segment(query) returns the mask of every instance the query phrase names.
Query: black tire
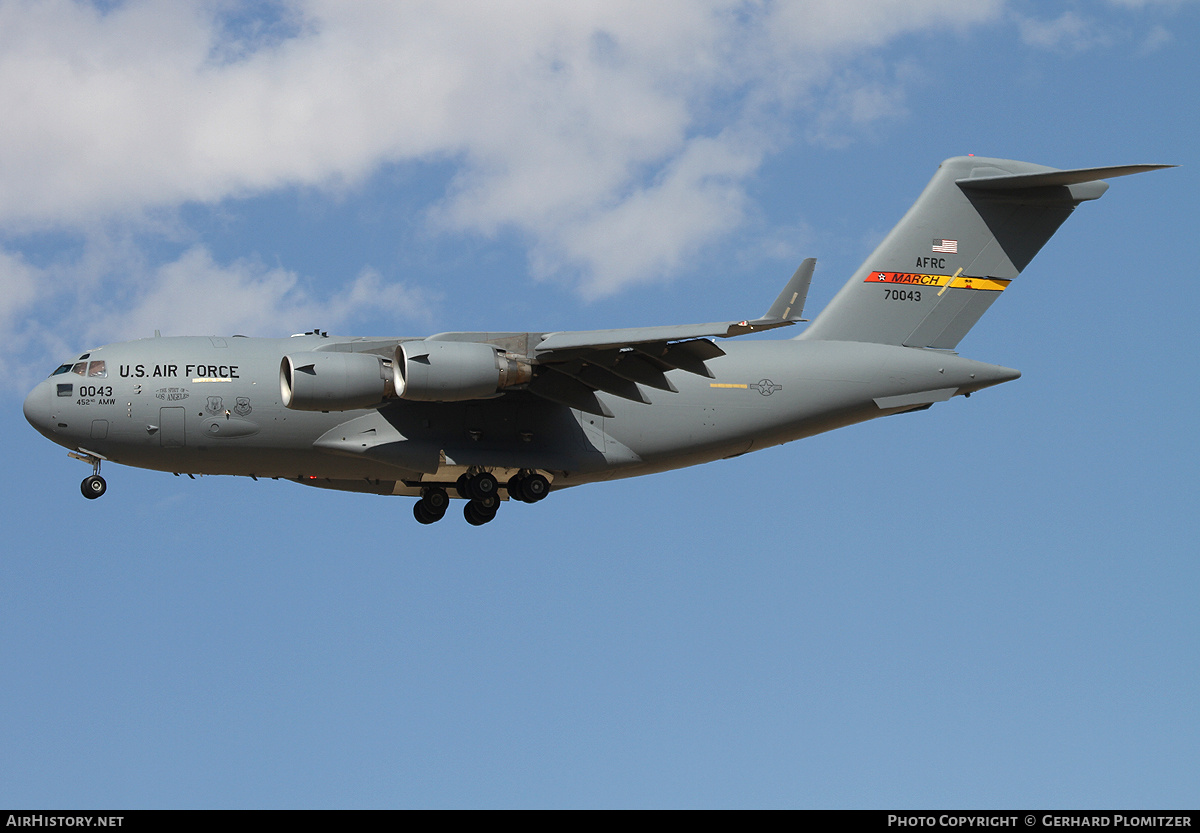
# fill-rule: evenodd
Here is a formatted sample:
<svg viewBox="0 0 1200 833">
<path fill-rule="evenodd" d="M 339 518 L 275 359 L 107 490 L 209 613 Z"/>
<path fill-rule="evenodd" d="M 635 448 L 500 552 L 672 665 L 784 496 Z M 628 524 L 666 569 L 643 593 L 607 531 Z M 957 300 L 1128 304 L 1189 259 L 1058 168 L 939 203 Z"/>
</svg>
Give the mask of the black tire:
<svg viewBox="0 0 1200 833">
<path fill-rule="evenodd" d="M 481 526 L 493 520 L 495 516 L 495 511 L 489 511 L 480 507 L 479 503 L 473 500 L 467 503 L 464 508 L 464 516 L 467 522 L 474 526 Z"/>
<path fill-rule="evenodd" d="M 496 496 L 499 486 L 497 479 L 490 472 L 480 472 L 467 481 L 468 496 L 474 500 L 480 500 Z"/>
<path fill-rule="evenodd" d="M 444 514 L 449 504 L 449 496 L 445 489 L 438 487 L 431 487 L 426 490 L 421 499 L 428 509 L 440 516 Z"/>
<path fill-rule="evenodd" d="M 455 488 L 460 498 L 466 499 L 470 498 L 468 483 L 469 483 L 469 479 L 467 475 L 463 474 L 456 480 Z"/>
<path fill-rule="evenodd" d="M 81 491 L 84 497 L 90 499 L 96 499 L 103 495 L 106 491 L 106 482 L 100 475 L 93 475 L 84 479 L 81 484 Z"/>
<path fill-rule="evenodd" d="M 434 517 L 426 505 L 423 500 L 418 500 L 413 507 L 413 513 L 416 521 L 424 525 L 432 524 L 441 518 L 439 517 Z"/>
<path fill-rule="evenodd" d="M 524 490 L 524 478 L 518 475 L 514 475 L 506 484 L 507 490 L 510 498 L 522 502 L 530 502 L 528 499 Z"/>
<path fill-rule="evenodd" d="M 522 487 L 523 498 L 526 502 L 535 503 L 543 499 L 548 493 L 550 489 L 550 485 L 548 479 L 544 476 L 538 473 L 534 473 L 525 478 Z"/>
</svg>

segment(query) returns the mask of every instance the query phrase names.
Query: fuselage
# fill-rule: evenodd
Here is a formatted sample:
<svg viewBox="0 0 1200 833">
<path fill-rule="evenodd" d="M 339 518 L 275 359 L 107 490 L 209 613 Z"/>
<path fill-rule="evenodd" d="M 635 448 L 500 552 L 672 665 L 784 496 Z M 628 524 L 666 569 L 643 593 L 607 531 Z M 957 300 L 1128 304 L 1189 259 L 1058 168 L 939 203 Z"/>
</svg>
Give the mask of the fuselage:
<svg viewBox="0 0 1200 833">
<path fill-rule="evenodd" d="M 310 351 L 380 351 L 387 341 L 306 335 L 283 339 L 195 337 L 146 339 L 94 348 L 38 385 L 24 403 L 26 418 L 45 436 L 70 450 L 116 463 L 178 473 L 239 475 L 293 480 L 310 485 L 393 494 L 419 494 L 423 483 L 451 483 L 462 471 L 495 470 L 498 476 L 517 471 L 543 471 L 556 488 L 676 468 L 734 456 L 872 418 L 913 409 L 1018 377 L 1017 371 L 968 360 L 947 352 L 866 343 L 792 340 L 723 343 L 724 355 L 706 361 L 709 376 L 677 369 L 667 374 L 675 392 L 641 386 L 643 402 L 599 392 L 611 416 L 584 412 L 516 389 L 487 399 L 453 402 L 387 400 L 375 408 L 328 412 L 291 410 L 283 404 L 279 379 L 281 358 Z"/>
</svg>

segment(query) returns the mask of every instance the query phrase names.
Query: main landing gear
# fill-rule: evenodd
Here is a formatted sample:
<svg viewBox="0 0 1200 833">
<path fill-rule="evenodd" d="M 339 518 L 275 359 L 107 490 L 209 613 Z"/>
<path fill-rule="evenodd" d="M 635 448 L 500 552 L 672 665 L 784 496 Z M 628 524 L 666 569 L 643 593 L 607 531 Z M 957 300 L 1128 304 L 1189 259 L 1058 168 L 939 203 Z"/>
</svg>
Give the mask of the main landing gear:
<svg viewBox="0 0 1200 833">
<path fill-rule="evenodd" d="M 467 503 L 464 508 L 464 517 L 468 523 L 474 526 L 480 526 L 494 519 L 499 508 L 499 482 L 490 472 L 482 471 L 471 474 L 465 474 L 459 477 L 455 487 L 460 497 L 467 499 Z"/>
<path fill-rule="evenodd" d="M 535 503 L 541 500 L 548 494 L 550 487 L 548 479 L 535 471 L 527 474 L 518 474 L 509 480 L 507 486 L 510 497 L 528 503 Z"/>
<path fill-rule="evenodd" d="M 492 473 L 485 471 L 478 471 L 460 476 L 454 486 L 456 494 L 466 501 L 463 514 L 467 522 L 475 527 L 486 524 L 495 518 L 500 504 L 500 483 Z M 538 472 L 520 472 L 504 484 L 510 498 L 528 503 L 534 503 L 544 498 L 550 491 L 550 481 Z M 439 485 L 431 485 L 424 488 L 420 498 L 413 507 L 414 518 L 421 524 L 431 524 L 443 518 L 446 513 L 450 498 L 445 488 Z"/>
<path fill-rule="evenodd" d="M 82 495 L 88 499 L 96 499 L 103 495 L 107 488 L 106 481 L 100 475 L 100 466 L 103 458 L 98 455 L 87 452 L 81 449 L 79 453 L 73 452 L 68 452 L 68 456 L 91 464 L 93 468 L 93 474 L 83 480 L 80 487 Z"/>
<path fill-rule="evenodd" d="M 483 499 L 473 499 L 467 502 L 464 508 L 464 516 L 467 522 L 474 526 L 480 526 L 489 522 L 494 519 L 499 507 L 499 498 L 494 495 Z"/>
<path fill-rule="evenodd" d="M 419 523 L 426 524 L 431 524 L 441 519 L 446 513 L 450 499 L 445 489 L 438 486 L 433 486 L 423 489 L 421 497 L 414 506 L 414 516 Z"/>
</svg>

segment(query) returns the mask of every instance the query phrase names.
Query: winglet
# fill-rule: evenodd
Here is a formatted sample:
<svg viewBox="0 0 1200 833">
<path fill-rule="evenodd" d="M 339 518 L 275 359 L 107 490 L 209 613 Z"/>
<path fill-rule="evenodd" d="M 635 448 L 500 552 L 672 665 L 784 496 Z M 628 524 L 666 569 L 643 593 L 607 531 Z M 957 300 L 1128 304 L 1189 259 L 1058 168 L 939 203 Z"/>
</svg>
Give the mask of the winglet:
<svg viewBox="0 0 1200 833">
<path fill-rule="evenodd" d="M 814 272 L 816 258 L 808 258 L 803 261 L 778 297 L 759 321 L 801 320 L 808 290 Z"/>
</svg>

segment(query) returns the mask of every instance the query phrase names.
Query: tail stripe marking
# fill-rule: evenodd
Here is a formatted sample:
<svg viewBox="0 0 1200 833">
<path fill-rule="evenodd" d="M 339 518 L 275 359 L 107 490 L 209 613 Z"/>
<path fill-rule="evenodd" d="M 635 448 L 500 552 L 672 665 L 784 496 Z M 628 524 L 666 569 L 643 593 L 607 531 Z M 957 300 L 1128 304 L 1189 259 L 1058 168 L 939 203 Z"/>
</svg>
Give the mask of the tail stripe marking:
<svg viewBox="0 0 1200 833">
<path fill-rule="evenodd" d="M 882 283 L 990 291 L 1003 291 L 1011 282 L 1011 280 L 982 277 L 937 275 L 875 271 L 868 273 L 863 282 Z"/>
</svg>

